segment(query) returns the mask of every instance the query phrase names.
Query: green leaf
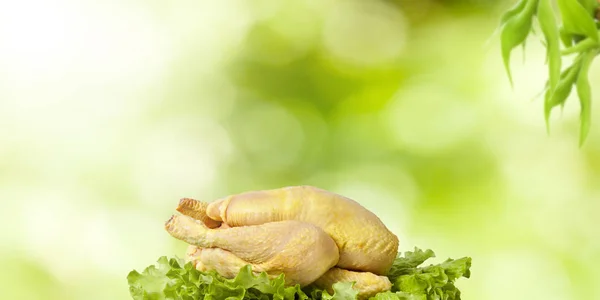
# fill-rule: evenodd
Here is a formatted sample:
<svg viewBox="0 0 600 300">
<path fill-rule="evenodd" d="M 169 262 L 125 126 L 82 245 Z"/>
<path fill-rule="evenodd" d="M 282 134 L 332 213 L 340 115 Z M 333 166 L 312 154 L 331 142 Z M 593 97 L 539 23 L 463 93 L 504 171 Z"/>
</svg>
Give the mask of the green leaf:
<svg viewBox="0 0 600 300">
<path fill-rule="evenodd" d="M 427 300 L 427 295 L 425 294 L 413 294 L 402 292 L 395 292 L 387 291 L 389 292 L 380 293 L 369 299 L 370 300 Z"/>
<path fill-rule="evenodd" d="M 334 291 L 334 295 L 329 295 L 327 291 L 323 291 L 322 296 L 322 300 L 352 300 L 357 299 L 358 293 L 353 287 L 354 283 L 348 282 L 336 282 L 332 287 Z"/>
<path fill-rule="evenodd" d="M 224 299 L 233 300 L 252 299 L 271 300 L 304 300 L 309 298 L 298 286 L 285 286 L 285 281 L 283 275 L 271 280 L 264 272 L 258 275 L 254 275 L 249 266 L 243 267 L 234 279 L 227 279 L 214 272 L 201 272 L 195 269 L 190 263 L 183 265 L 183 261 L 176 259 L 169 260 L 165 257 L 161 257 L 156 265 L 149 266 L 141 273 L 134 271 L 130 272 L 127 278 L 130 288 L 130 294 L 134 300 L 176 300 L 194 300 L 198 299 L 213 300 L 220 300 Z"/>
<path fill-rule="evenodd" d="M 594 16 L 597 8 L 598 8 L 598 1 L 596 0 L 578 0 L 578 1 L 586 10 L 590 16 Z"/>
<path fill-rule="evenodd" d="M 558 0 L 558 4 L 563 22 L 563 26 L 568 33 L 581 35 L 592 39 L 598 43 L 599 39 L 594 19 L 579 2 L 571 0 Z"/>
<path fill-rule="evenodd" d="M 128 274 L 127 278 L 130 288 L 129 288 L 132 298 L 137 300 L 152 299 L 165 299 L 164 296 L 163 291 L 170 279 L 166 275 L 170 269 L 167 258 L 163 256 L 158 261 L 158 266 L 150 266 L 144 270 L 141 274 L 136 271 L 133 271 Z"/>
<path fill-rule="evenodd" d="M 538 0 L 525 0 L 526 2 L 523 8 L 518 11 L 507 16 L 507 19 L 502 26 L 501 31 L 501 50 L 504 63 L 511 86 L 513 85 L 512 76 L 510 70 L 510 56 L 513 49 L 518 46 L 524 43 L 532 27 L 532 19 L 536 10 Z"/>
<path fill-rule="evenodd" d="M 438 270 L 443 270 L 444 274 L 448 276 L 448 280 L 453 281 L 461 277 L 470 278 L 470 269 L 472 261 L 471 257 L 465 257 L 460 259 L 455 260 L 451 259 L 448 259 L 444 262 L 438 265 L 429 266 L 424 268 L 422 272 L 430 272 L 429 269 L 430 268 Z"/>
<path fill-rule="evenodd" d="M 429 249 L 425 251 L 415 247 L 413 252 L 409 251 L 405 252 L 403 256 L 399 255 L 395 260 L 387 275 L 392 281 L 401 275 L 410 274 L 416 270 L 416 268 L 430 258 L 435 257 L 435 253 Z"/>
<path fill-rule="evenodd" d="M 549 121 L 552 109 L 557 106 L 564 104 L 570 93 L 577 77 L 580 66 L 581 59 L 579 57 L 575 59 L 572 65 L 562 72 L 558 84 L 554 90 L 547 89 L 545 96 L 544 109 L 546 124 L 549 133 Z"/>
<path fill-rule="evenodd" d="M 505 23 L 523 11 L 528 1 L 529 0 L 519 0 L 514 6 L 509 9 L 501 16 L 500 21 L 500 26 L 504 25 Z"/>
<path fill-rule="evenodd" d="M 544 36 L 547 52 L 546 50 L 549 72 L 549 86 L 550 90 L 554 90 L 558 83 L 560 77 L 561 67 L 561 59 L 559 33 L 555 16 L 551 6 L 550 0 L 540 0 L 538 5 L 537 18 Z"/>
<path fill-rule="evenodd" d="M 580 102 L 580 136 L 579 141 L 580 147 L 583 145 L 589 133 L 591 122 L 591 89 L 588 77 L 589 69 L 592 62 L 597 53 L 596 51 L 589 51 L 583 54 L 582 53 L 581 67 L 578 73 L 576 87 Z"/>
<path fill-rule="evenodd" d="M 392 292 L 375 299 L 435 299 L 460 300 L 460 292 L 454 285 L 454 281 L 461 277 L 470 278 L 471 258 L 467 257 L 455 260 L 449 259 L 440 264 L 432 265 L 424 267 L 418 267 L 428 259 L 434 257 L 434 252 L 430 250 L 423 251 L 417 248 L 412 252 L 406 252 L 404 257 L 398 257 L 395 261 L 388 275 L 393 284 Z"/>
</svg>

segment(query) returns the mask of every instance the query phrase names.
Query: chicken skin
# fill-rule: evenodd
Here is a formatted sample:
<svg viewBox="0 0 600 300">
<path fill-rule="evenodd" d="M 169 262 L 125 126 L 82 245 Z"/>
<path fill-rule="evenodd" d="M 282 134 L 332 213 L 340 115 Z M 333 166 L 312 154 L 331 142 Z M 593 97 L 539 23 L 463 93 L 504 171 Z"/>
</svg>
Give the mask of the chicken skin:
<svg viewBox="0 0 600 300">
<path fill-rule="evenodd" d="M 213 270 L 226 277 L 235 277 L 240 268 L 249 263 L 255 273 L 265 272 L 272 277 L 284 273 L 287 284 L 299 284 L 303 286 L 313 283 L 321 288 L 330 289 L 332 284 L 339 281 L 353 281 L 361 299 L 391 288 L 391 284 L 385 275 L 395 259 L 398 248 L 398 238 L 388 230 L 378 217 L 353 200 L 318 188 L 307 186 L 298 186 L 272 190 L 248 192 L 229 196 L 211 203 L 207 203 L 191 199 L 182 199 L 177 210 L 184 215 L 172 217 L 165 225 L 166 230 L 174 237 L 190 244 L 187 257 L 200 271 Z"/>
</svg>

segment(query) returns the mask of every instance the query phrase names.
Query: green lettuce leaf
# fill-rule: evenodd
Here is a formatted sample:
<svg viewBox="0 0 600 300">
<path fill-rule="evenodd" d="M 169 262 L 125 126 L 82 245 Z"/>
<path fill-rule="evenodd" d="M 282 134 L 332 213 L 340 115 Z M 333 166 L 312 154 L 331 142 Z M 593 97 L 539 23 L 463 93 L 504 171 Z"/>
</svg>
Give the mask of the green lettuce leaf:
<svg viewBox="0 0 600 300">
<path fill-rule="evenodd" d="M 467 257 L 455 260 L 449 259 L 440 264 L 423 267 L 417 267 L 428 259 L 435 256 L 434 252 L 430 250 L 425 251 L 415 248 L 415 252 L 406 252 L 404 257 L 398 257 L 395 261 L 389 276 L 393 286 L 391 292 L 401 292 L 396 294 L 397 298 L 388 298 L 391 299 L 424 299 L 460 300 L 460 292 L 454 284 L 455 280 L 461 277 L 469 278 L 470 274 L 471 258 Z"/>
<path fill-rule="evenodd" d="M 398 255 L 393 264 L 388 274 L 388 276 L 392 282 L 396 280 L 396 278 L 402 275 L 411 274 L 415 272 L 416 268 L 430 258 L 435 257 L 435 255 L 433 251 L 429 249 L 424 251 L 415 247 L 415 249 L 413 252 L 409 251 L 405 252 L 404 256 Z"/>
<path fill-rule="evenodd" d="M 149 266 L 141 273 L 134 270 L 127 276 L 131 297 L 136 300 L 169 300 L 173 299 L 192 300 L 200 299 L 211 300 L 240 300 L 244 299 L 303 300 L 308 299 L 307 295 L 302 291 L 298 285 L 290 287 L 285 287 L 283 275 L 270 280 L 265 272 L 257 276 L 252 273 L 250 266 L 243 267 L 234 279 L 227 279 L 214 272 L 201 272 L 195 269 L 191 263 L 184 264 L 181 260 L 173 258 L 169 260 L 165 257 L 161 257 L 156 265 Z"/>
<path fill-rule="evenodd" d="M 400 291 L 396 292 L 387 291 L 387 292 L 380 293 L 375 296 L 370 298 L 370 300 L 428 300 L 427 295 L 423 294 L 414 294 L 403 292 Z"/>
<path fill-rule="evenodd" d="M 293 286 L 285 286 L 284 275 L 271 279 L 264 272 L 258 275 L 253 274 L 250 266 L 243 267 L 234 279 L 226 279 L 214 271 L 202 272 L 195 269 L 191 263 L 184 264 L 181 259 L 161 257 L 156 264 L 148 267 L 142 272 L 131 271 L 127 277 L 130 293 L 134 300 L 296 300 L 356 300 L 358 293 L 353 287 L 353 282 L 338 282 L 333 285 L 333 296 L 324 290 L 311 286 L 301 289 L 299 285 Z M 460 300 L 460 291 L 454 286 L 454 281 L 461 277 L 470 277 L 471 258 L 467 257 L 455 260 L 449 259 L 439 264 L 420 267 L 426 260 L 435 256 L 434 251 L 415 248 L 413 252 L 409 251 L 397 257 L 388 275 L 393 285 L 392 290 L 380 293 L 369 299 L 379 300 Z"/>
</svg>

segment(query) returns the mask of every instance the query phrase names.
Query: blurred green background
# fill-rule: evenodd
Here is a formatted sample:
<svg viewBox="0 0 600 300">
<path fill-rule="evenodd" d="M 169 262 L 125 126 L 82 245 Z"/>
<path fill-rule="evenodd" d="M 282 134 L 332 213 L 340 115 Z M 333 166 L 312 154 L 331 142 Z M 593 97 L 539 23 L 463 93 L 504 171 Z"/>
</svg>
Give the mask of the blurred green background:
<svg viewBox="0 0 600 300">
<path fill-rule="evenodd" d="M 544 48 L 534 39 L 528 43 L 525 63 L 519 52 L 513 60 L 515 89 L 511 90 L 502 66 L 497 37 L 490 39 L 500 14 L 514 1 L 353 1 L 315 0 L 127 1 L 28 0 L 5 3 L 0 11 L 0 277 L 1 299 L 129 299 L 126 274 L 133 269 L 141 270 L 161 256 L 184 255 L 185 244 L 170 237 L 162 228 L 182 196 L 208 200 L 243 191 L 306 184 L 313 185 L 351 197 L 376 213 L 400 237 L 402 252 L 417 246 L 435 250 L 439 258 L 473 256 L 472 279 L 458 281 L 464 299 L 599 299 L 600 211 L 600 131 L 595 124 L 585 147 L 578 149 L 578 106 L 574 98 L 553 118 L 551 135 L 545 133 L 541 100 L 533 100 L 545 83 Z M 592 70 L 591 82 L 600 80 L 600 66 Z M 596 104 L 592 122 L 600 123 L 600 112 Z"/>
</svg>

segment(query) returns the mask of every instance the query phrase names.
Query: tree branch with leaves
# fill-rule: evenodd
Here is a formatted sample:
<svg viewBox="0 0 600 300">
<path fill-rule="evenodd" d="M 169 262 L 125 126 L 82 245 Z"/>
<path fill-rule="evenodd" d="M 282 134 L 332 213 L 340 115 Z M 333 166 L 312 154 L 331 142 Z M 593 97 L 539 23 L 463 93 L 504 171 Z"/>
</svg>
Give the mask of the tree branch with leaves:
<svg viewBox="0 0 600 300">
<path fill-rule="evenodd" d="M 533 31 L 534 25 L 537 24 L 543 35 L 543 43 L 546 49 L 546 60 L 549 75 L 544 90 L 544 112 L 547 130 L 549 131 L 551 111 L 558 106 L 563 107 L 574 86 L 578 96 L 580 105 L 580 130 L 579 145 L 583 145 L 590 131 L 592 94 L 588 76 L 590 66 L 594 59 L 600 52 L 600 38 L 598 32 L 600 25 L 598 21 L 599 11 L 599 0 L 520 0 L 502 15 L 500 22 L 501 53 L 511 86 L 513 82 L 510 67 L 511 52 L 518 46 L 524 46 L 528 37 Z M 563 70 L 563 57 L 575 55 L 571 64 Z"/>
</svg>

